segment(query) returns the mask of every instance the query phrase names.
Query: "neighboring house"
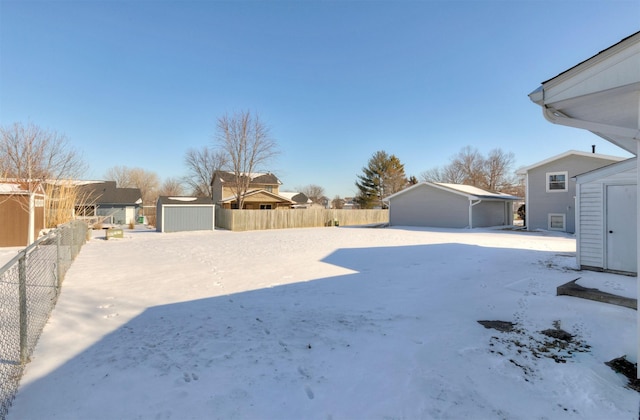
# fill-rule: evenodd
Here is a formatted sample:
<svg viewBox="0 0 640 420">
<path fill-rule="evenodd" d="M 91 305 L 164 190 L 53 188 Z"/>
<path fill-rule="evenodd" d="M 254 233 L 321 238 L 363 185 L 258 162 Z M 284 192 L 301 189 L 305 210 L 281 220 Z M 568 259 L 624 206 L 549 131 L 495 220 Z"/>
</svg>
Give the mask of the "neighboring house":
<svg viewBox="0 0 640 420">
<path fill-rule="evenodd" d="M 211 230 L 215 230 L 215 208 L 212 199 L 208 197 L 178 197 L 160 196 L 157 201 L 156 216 L 156 230 L 159 232 L 173 232 L 188 231 Z"/>
<path fill-rule="evenodd" d="M 27 246 L 37 239 L 41 230 L 45 228 L 45 196 L 43 187 L 40 184 L 32 194 L 27 189 L 27 188 L 19 183 L 0 183 L 0 247 Z"/>
<path fill-rule="evenodd" d="M 280 192 L 279 195 L 292 201 L 295 203 L 290 207 L 301 209 L 306 209 L 311 207 L 313 203 L 312 200 L 307 197 L 304 193 L 294 192 Z"/>
<path fill-rule="evenodd" d="M 358 206 L 356 202 L 355 197 L 345 197 L 344 200 L 343 209 L 353 209 L 358 208 Z"/>
<path fill-rule="evenodd" d="M 593 170 L 625 159 L 625 158 L 571 150 L 518 170 L 517 174 L 525 177 L 526 192 L 525 196 L 526 212 L 525 224 L 528 230 L 552 230 L 575 233 L 575 207 L 576 187 L 575 180 L 571 179 L 579 174 Z"/>
<path fill-rule="evenodd" d="M 282 183 L 276 176 L 270 173 L 254 173 L 249 175 L 249 187 L 244 195 L 244 204 L 243 209 L 258 209 L 262 210 L 275 209 L 289 209 L 297 203 L 287 198 L 280 195 L 279 188 Z M 214 174 L 212 181 L 212 198 L 214 203 L 226 209 L 234 209 L 238 208 L 238 203 L 236 197 L 235 185 L 236 177 L 234 173 L 225 171 L 219 171 Z"/>
<path fill-rule="evenodd" d="M 577 187 L 576 208 L 577 224 L 576 228 L 577 240 L 577 259 L 579 266 L 583 269 L 637 274 L 637 245 L 636 236 L 637 208 L 637 161 L 635 157 L 576 176 Z"/>
<path fill-rule="evenodd" d="M 389 206 L 389 220 L 391 225 L 462 228 L 471 228 L 509 225 L 513 224 L 513 202 L 521 198 L 501 193 L 494 193 L 475 187 L 466 185 L 428 182 L 421 182 L 398 192 L 385 199 Z"/>
<path fill-rule="evenodd" d="M 86 183 L 78 186 L 78 191 L 77 198 L 79 201 L 76 205 L 76 215 L 80 217 L 96 217 L 103 220 L 107 223 L 120 224 L 127 224 L 136 221 L 138 212 L 142 205 L 142 195 L 139 188 L 118 188 L 115 181 L 97 181 Z"/>
</svg>

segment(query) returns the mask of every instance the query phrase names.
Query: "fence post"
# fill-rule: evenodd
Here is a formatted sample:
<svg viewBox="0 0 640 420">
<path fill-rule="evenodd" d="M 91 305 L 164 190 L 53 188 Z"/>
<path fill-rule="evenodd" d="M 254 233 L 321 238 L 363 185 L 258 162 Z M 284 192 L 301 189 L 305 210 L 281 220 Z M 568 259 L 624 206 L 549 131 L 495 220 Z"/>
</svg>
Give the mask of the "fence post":
<svg viewBox="0 0 640 420">
<path fill-rule="evenodd" d="M 21 364 L 25 364 L 28 360 L 28 328 L 27 297 L 26 280 L 27 276 L 26 269 L 26 253 L 24 253 L 18 261 L 19 275 L 19 317 L 20 351 L 20 360 Z"/>
<path fill-rule="evenodd" d="M 57 259 L 56 263 L 57 269 L 56 271 L 57 277 L 56 287 L 59 289 L 61 285 L 63 272 L 62 262 L 61 241 L 61 227 L 56 230 L 56 243 Z"/>
</svg>

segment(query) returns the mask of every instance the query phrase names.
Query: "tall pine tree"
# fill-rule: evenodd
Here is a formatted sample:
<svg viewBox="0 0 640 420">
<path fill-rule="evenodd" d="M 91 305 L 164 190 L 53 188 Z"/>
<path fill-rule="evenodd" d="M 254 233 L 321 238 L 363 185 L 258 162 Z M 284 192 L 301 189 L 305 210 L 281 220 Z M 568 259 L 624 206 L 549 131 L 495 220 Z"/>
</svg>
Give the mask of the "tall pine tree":
<svg viewBox="0 0 640 420">
<path fill-rule="evenodd" d="M 361 208 L 371 208 L 376 207 L 385 208 L 386 206 L 383 201 L 384 198 L 401 190 L 407 186 L 407 179 L 404 170 L 404 166 L 395 155 L 389 155 L 384 151 L 377 151 L 369 160 L 367 166 L 362 169 L 362 174 L 357 176 L 358 180 L 355 183 L 359 191 L 356 199 Z"/>
</svg>

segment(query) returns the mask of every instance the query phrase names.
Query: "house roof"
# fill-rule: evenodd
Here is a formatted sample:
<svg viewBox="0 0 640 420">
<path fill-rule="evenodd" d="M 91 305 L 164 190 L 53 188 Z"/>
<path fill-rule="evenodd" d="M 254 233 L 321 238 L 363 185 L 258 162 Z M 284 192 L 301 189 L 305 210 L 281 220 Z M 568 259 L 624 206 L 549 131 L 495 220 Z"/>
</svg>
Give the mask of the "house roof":
<svg viewBox="0 0 640 420">
<path fill-rule="evenodd" d="M 274 201 L 281 202 L 286 202 L 292 204 L 296 204 L 295 202 L 287 198 L 274 193 L 272 193 L 263 189 L 252 189 L 247 191 L 244 195 L 245 200 L 250 197 L 259 194 L 264 194 L 274 199 Z M 237 201 L 235 195 L 228 197 L 224 197 L 219 201 L 222 203 Z"/>
<path fill-rule="evenodd" d="M 282 183 L 274 174 L 270 173 L 249 173 L 250 183 L 255 184 L 262 184 L 281 185 Z M 225 171 L 218 171 L 214 173 L 212 181 L 217 178 L 223 183 L 228 182 L 234 182 L 236 178 L 235 172 Z"/>
<path fill-rule="evenodd" d="M 79 186 L 79 195 L 84 198 L 86 198 L 86 202 L 98 204 L 116 204 L 127 205 L 140 204 L 142 201 L 142 196 L 139 188 L 116 188 L 116 181 L 106 181 L 102 182 L 94 182 Z"/>
<path fill-rule="evenodd" d="M 516 201 L 522 199 L 518 197 L 502 193 L 495 193 L 476 187 L 467 185 L 446 183 L 426 182 L 420 182 L 420 183 L 413 185 L 387 197 L 384 201 L 388 201 L 416 188 L 432 187 L 466 197 L 471 200 L 511 201 Z"/>
<path fill-rule="evenodd" d="M 637 158 L 634 157 L 618 162 L 607 165 L 603 167 L 592 170 L 572 177 L 574 179 L 579 183 L 583 183 L 592 181 L 597 179 L 615 174 L 629 170 L 635 168 L 637 164 Z"/>
<path fill-rule="evenodd" d="M 634 154 L 638 153 L 638 141 L 640 137 L 640 72 L 640 32 L 636 32 L 597 54 L 546 81 L 539 87 L 529 94 L 531 100 L 542 107 L 544 118 L 553 123 L 587 130 Z"/>
<path fill-rule="evenodd" d="M 187 205 L 211 205 L 214 203 L 210 197 L 203 197 L 181 196 L 159 196 L 157 202 L 157 203 L 164 204 Z"/>
<path fill-rule="evenodd" d="M 298 204 L 311 204 L 312 200 L 308 198 L 305 194 L 297 192 L 279 192 L 279 195 L 295 202 Z"/>
<path fill-rule="evenodd" d="M 581 157 L 600 159 L 609 160 L 612 162 L 617 162 L 622 161 L 629 158 L 594 153 L 590 153 L 576 150 L 570 150 L 557 155 L 553 156 L 546 159 L 525 167 L 518 169 L 517 172 L 518 175 L 525 175 L 529 171 L 536 168 L 561 159 L 571 156 L 583 156 Z"/>
</svg>

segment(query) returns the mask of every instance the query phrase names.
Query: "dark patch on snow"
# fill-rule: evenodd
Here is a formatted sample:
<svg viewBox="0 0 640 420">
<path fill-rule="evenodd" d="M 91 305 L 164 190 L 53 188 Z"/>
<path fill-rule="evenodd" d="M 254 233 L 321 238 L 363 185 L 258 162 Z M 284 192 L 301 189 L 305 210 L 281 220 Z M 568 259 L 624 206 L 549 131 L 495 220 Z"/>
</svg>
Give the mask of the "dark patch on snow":
<svg viewBox="0 0 640 420">
<path fill-rule="evenodd" d="M 510 332 L 514 330 L 515 324 L 511 322 L 505 321 L 495 321 L 484 320 L 480 321 L 476 321 L 488 329 L 495 329 L 502 332 Z"/>
<path fill-rule="evenodd" d="M 531 332 L 516 323 L 505 321 L 478 321 L 481 325 L 501 332 L 500 336 L 492 336 L 489 344 L 491 353 L 508 358 L 511 363 L 521 369 L 525 375 L 525 380 L 529 381 L 529 377 L 535 377 L 537 360 L 548 358 L 553 360 L 557 363 L 565 363 L 571 359 L 575 353 L 589 352 L 591 347 L 582 341 L 578 337 L 560 328 L 560 321 L 554 321 L 553 328 Z"/>
<path fill-rule="evenodd" d="M 612 368 L 615 372 L 623 374 L 629 381 L 627 387 L 636 391 L 640 392 L 640 379 L 637 378 L 637 364 L 632 363 L 627 360 L 625 356 L 623 356 L 604 363 L 608 366 Z"/>
</svg>

